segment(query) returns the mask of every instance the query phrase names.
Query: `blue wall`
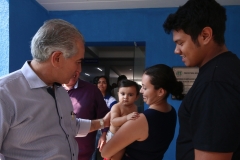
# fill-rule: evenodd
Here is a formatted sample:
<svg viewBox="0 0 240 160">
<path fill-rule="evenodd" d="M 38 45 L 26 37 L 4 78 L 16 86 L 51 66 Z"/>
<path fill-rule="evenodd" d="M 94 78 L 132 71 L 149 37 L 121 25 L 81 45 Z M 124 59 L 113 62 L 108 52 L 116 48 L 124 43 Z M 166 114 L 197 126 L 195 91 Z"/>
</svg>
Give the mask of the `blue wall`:
<svg viewBox="0 0 240 160">
<path fill-rule="evenodd" d="M 165 63 L 169 65 L 183 65 L 180 60 L 179 56 L 175 56 L 173 53 L 173 49 L 174 45 L 171 37 L 164 32 L 162 25 L 165 19 L 170 12 L 173 12 L 177 9 L 173 8 L 169 8 L 167 9 L 144 9 L 122 10 L 109 10 L 87 11 L 56 12 L 50 12 L 50 18 L 58 18 L 60 17 L 72 23 L 79 28 L 79 29 L 83 34 L 85 38 L 86 42 L 129 42 L 127 41 L 134 42 L 132 41 L 141 42 L 146 42 L 146 67 L 158 63 Z"/>
<path fill-rule="evenodd" d="M 166 64 L 170 66 L 183 66 L 180 56 L 174 54 L 173 51 L 175 44 L 173 43 L 171 35 L 166 34 L 163 29 L 162 25 L 169 13 L 176 11 L 176 8 L 169 8 L 165 9 L 144 9 L 122 10 L 79 11 L 63 12 L 50 12 L 50 18 L 58 18 L 60 17 L 74 24 L 81 31 L 85 38 L 85 42 L 107 42 L 105 43 L 114 42 L 146 42 L 146 66 L 150 66 L 158 63 L 162 63 Z M 175 154 L 176 140 L 178 132 L 179 125 L 177 125 L 176 132 L 175 136 L 173 141 L 165 155 L 165 160 L 175 160 Z M 173 105 L 177 111 L 181 101 L 174 101 L 169 98 L 169 103 Z"/>
<path fill-rule="evenodd" d="M 150 66 L 159 63 L 163 63 L 172 67 L 175 66 L 184 66 L 181 60 L 180 56 L 176 55 L 173 53 L 175 45 L 172 40 L 172 36 L 165 34 L 162 25 L 168 14 L 176 11 L 176 8 L 143 9 L 123 10 L 106 10 L 84 11 L 47 12 L 33 0 L 11 0 L 10 7 L 10 72 L 20 68 L 27 59 L 31 59 L 30 49 L 29 47 L 31 38 L 42 24 L 44 20 L 51 18 L 59 18 L 64 19 L 75 25 L 83 34 L 87 43 L 101 43 L 130 42 L 146 42 L 146 66 Z M 240 36 L 239 32 L 240 24 L 240 6 L 226 6 L 228 17 L 226 35 L 226 42 L 228 49 L 236 53 L 240 58 Z M 165 156 L 164 160 L 175 160 L 175 149 L 176 137 L 178 133 L 179 125 L 177 124 L 175 136 Z M 171 104 L 178 110 L 181 101 L 177 101 L 169 99 L 169 103 Z"/>
<path fill-rule="evenodd" d="M 22 67 L 23 63 L 27 60 L 31 60 L 32 58 L 30 51 L 30 43 L 33 36 L 34 35 L 45 20 L 49 19 L 49 16 L 47 11 L 34 0 L 11 0 L 9 5 L 10 15 L 9 23 L 10 37 L 10 50 L 9 54 L 10 60 L 9 71 L 11 72 L 16 70 Z"/>
<path fill-rule="evenodd" d="M 4 75 L 8 73 L 9 73 L 9 38 L 9 5 L 8 1 L 4 0 L 0 0 L 0 38 L 0 52 L 1 50 L 0 57 L 0 76 Z"/>
</svg>

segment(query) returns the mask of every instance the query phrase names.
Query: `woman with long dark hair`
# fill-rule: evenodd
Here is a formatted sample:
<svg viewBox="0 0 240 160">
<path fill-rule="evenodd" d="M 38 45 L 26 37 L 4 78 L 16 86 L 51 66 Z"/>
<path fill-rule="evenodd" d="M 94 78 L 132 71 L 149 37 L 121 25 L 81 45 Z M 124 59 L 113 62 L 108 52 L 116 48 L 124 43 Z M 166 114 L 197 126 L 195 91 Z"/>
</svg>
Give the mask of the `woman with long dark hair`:
<svg viewBox="0 0 240 160">
<path fill-rule="evenodd" d="M 97 86 L 101 92 L 106 103 L 109 108 L 110 110 L 112 106 L 117 103 L 116 99 L 112 96 L 111 95 L 111 88 L 108 78 L 106 76 L 102 75 L 103 76 L 98 76 L 97 85 Z"/>
<path fill-rule="evenodd" d="M 102 157 L 110 158 L 115 154 L 121 150 L 126 147 L 125 153 L 122 159 L 125 160 L 159 160 L 163 159 L 164 154 L 168 148 L 174 136 L 177 116 L 175 109 L 167 101 L 168 96 L 171 94 L 177 98 L 182 98 L 183 86 L 182 82 L 178 82 L 173 71 L 169 66 L 163 64 L 159 64 L 150 67 L 145 70 L 142 77 L 142 87 L 139 92 L 142 93 L 144 102 L 150 107 L 137 117 L 134 121 L 129 121 L 125 122 L 108 142 L 103 147 L 101 153 Z"/>
</svg>

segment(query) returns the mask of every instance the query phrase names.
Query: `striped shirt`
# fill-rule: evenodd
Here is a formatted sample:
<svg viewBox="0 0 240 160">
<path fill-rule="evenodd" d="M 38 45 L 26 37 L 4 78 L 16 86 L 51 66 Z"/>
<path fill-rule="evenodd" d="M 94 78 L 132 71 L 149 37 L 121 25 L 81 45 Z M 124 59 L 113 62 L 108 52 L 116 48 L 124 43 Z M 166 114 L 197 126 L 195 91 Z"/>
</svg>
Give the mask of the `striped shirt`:
<svg viewBox="0 0 240 160">
<path fill-rule="evenodd" d="M 0 77 L 0 153 L 4 155 L 6 160 L 20 159 L 29 160 L 44 160 L 77 160 L 78 150 L 78 146 L 75 137 L 78 134 L 84 136 L 89 132 L 91 122 L 90 120 L 76 119 L 72 113 L 73 109 L 72 104 L 68 95 L 62 86 L 55 86 L 55 95 L 56 101 L 47 91 L 48 86 L 38 77 L 28 64 L 30 62 L 26 62 L 22 68 L 4 77 Z"/>
<path fill-rule="evenodd" d="M 112 96 L 108 95 L 107 94 L 104 98 L 105 101 L 109 109 L 111 109 L 113 105 L 117 103 L 116 99 Z"/>
</svg>

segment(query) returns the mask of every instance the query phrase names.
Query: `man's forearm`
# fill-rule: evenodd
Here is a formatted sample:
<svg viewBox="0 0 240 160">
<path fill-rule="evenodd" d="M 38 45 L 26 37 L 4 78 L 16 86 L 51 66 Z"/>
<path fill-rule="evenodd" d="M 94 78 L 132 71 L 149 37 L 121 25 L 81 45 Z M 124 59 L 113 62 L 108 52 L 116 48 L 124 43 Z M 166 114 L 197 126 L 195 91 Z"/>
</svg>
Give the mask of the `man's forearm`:
<svg viewBox="0 0 240 160">
<path fill-rule="evenodd" d="M 105 128 L 105 127 L 109 127 L 107 126 L 106 125 L 106 124 L 103 119 L 96 119 L 97 120 L 91 120 L 91 123 L 90 132 Z M 103 121 L 103 123 L 101 126 L 101 120 Z"/>
<path fill-rule="evenodd" d="M 90 132 L 97 130 L 102 129 L 106 127 L 109 127 L 110 125 L 110 112 L 109 112 L 101 119 L 91 120 L 91 125 L 89 133 Z"/>
</svg>

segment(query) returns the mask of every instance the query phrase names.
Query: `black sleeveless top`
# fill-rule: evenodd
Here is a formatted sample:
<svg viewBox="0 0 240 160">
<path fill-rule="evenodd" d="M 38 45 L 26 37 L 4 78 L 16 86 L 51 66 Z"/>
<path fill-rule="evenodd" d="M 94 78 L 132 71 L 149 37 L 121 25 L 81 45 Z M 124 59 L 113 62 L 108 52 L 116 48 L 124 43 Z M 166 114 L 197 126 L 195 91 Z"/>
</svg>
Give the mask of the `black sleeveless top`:
<svg viewBox="0 0 240 160">
<path fill-rule="evenodd" d="M 176 112 L 174 108 L 172 106 L 172 110 L 169 112 L 165 113 L 152 109 L 148 109 L 143 112 L 148 122 L 149 131 L 148 135 L 149 134 L 147 139 L 143 141 L 136 141 L 129 145 L 126 149 L 126 153 L 123 157 L 122 160 L 159 160 L 163 159 L 164 154 L 168 148 L 174 136 L 176 123 Z"/>
</svg>

